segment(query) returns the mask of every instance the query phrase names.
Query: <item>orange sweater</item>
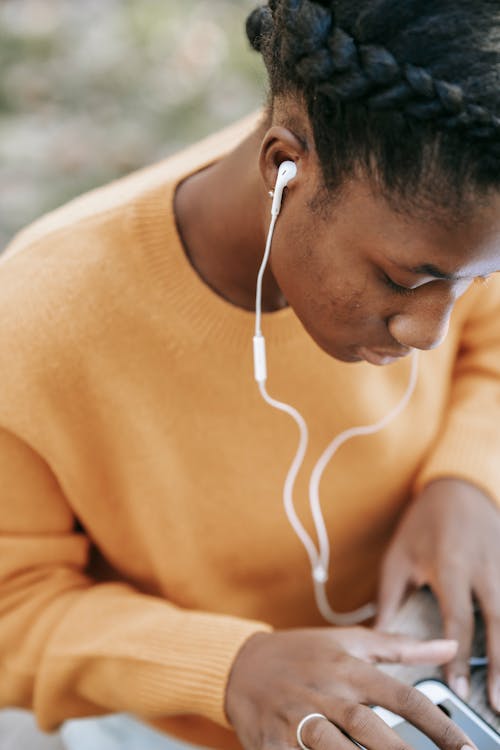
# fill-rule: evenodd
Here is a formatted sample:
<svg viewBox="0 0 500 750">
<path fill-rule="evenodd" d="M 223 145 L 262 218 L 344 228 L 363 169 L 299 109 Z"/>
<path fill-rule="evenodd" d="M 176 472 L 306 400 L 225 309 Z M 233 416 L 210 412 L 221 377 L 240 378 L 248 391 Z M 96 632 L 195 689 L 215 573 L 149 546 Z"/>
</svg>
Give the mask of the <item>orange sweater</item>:
<svg viewBox="0 0 500 750">
<path fill-rule="evenodd" d="M 256 124 L 255 116 L 175 157 L 80 198 L 21 232 L 0 260 L 0 704 L 33 707 L 43 729 L 55 728 L 65 718 L 127 710 L 187 739 L 221 748 L 237 745 L 223 714 L 224 687 L 234 656 L 247 637 L 262 628 L 321 624 L 314 604 L 308 559 L 285 516 L 281 498 L 283 481 L 297 443 L 296 424 L 263 403 L 252 375 L 253 315 L 226 303 L 203 284 L 186 259 L 176 229 L 172 207 L 174 188 L 182 177 L 221 157 Z M 320 493 L 333 548 L 329 594 L 334 607 L 346 611 L 374 598 L 381 556 L 413 489 L 443 475 L 470 479 L 499 501 L 500 371 L 500 278 L 485 286 L 474 286 L 457 305 L 446 344 L 421 356 L 418 388 L 405 412 L 379 435 L 354 440 L 342 449 L 324 475 Z M 298 407 L 311 427 L 311 444 L 295 493 L 298 513 L 312 534 L 306 486 L 314 462 L 334 435 L 348 426 L 375 421 L 398 401 L 407 386 L 410 362 L 402 361 L 385 368 L 336 362 L 317 348 L 304 332 L 290 308 L 264 316 L 263 327 L 268 343 L 269 393 Z"/>
</svg>

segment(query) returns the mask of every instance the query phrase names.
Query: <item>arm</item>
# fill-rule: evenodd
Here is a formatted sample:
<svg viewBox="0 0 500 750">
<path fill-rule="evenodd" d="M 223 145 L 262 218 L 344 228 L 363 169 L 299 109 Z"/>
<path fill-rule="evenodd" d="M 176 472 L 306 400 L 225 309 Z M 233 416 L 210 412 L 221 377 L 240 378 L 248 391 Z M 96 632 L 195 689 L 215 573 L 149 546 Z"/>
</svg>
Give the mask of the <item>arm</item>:
<svg viewBox="0 0 500 750">
<path fill-rule="evenodd" d="M 469 311 L 463 323 L 458 353 L 453 374 L 447 411 L 438 437 L 415 482 L 415 495 L 435 480 L 450 477 L 460 478 L 476 486 L 500 505 L 500 462 L 498 458 L 500 446 L 500 275 L 496 275 L 483 285 L 478 284 L 474 286 L 467 301 Z"/>
<path fill-rule="evenodd" d="M 230 617 L 181 610 L 160 599 L 142 595 L 126 584 L 97 583 L 84 575 L 91 543 L 83 534 L 74 533 L 75 520 L 68 503 L 49 467 L 33 449 L 9 432 L 0 429 L 0 704 L 34 708 L 41 727 L 49 731 L 67 718 L 117 711 L 129 711 L 151 718 L 183 713 L 198 714 L 226 726 L 224 695 L 228 674 L 236 653 L 251 634 L 268 629 L 264 624 Z"/>
<path fill-rule="evenodd" d="M 488 679 L 490 702 L 500 712 L 500 634 L 498 630 L 498 613 L 500 609 L 500 588 L 498 584 L 500 518 L 500 278 L 495 278 L 487 285 L 472 290 L 468 304 L 469 312 L 464 321 L 458 354 L 452 378 L 449 401 L 440 434 L 416 481 L 414 499 L 401 519 L 384 561 L 380 585 L 378 626 L 384 628 L 389 624 L 408 591 L 428 583 L 439 601 L 445 634 L 460 643 L 456 658 L 447 665 L 444 673 L 452 686 L 465 700 L 468 694 L 469 660 L 474 626 L 473 597 L 479 602 L 488 632 L 488 653 L 490 660 Z"/>
</svg>

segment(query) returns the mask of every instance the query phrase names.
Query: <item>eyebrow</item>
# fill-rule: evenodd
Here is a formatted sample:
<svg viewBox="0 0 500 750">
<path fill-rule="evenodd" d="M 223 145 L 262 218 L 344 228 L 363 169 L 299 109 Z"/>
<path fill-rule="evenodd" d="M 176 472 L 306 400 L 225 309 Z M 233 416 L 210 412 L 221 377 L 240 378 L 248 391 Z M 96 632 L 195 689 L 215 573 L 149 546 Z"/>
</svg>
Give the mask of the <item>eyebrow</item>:
<svg viewBox="0 0 500 750">
<path fill-rule="evenodd" d="M 458 274 L 448 273 L 441 270 L 433 264 L 424 264 L 414 267 L 406 267 L 405 270 L 417 275 L 422 275 L 431 276 L 435 278 L 451 281 L 457 281 L 468 277 Z"/>
</svg>

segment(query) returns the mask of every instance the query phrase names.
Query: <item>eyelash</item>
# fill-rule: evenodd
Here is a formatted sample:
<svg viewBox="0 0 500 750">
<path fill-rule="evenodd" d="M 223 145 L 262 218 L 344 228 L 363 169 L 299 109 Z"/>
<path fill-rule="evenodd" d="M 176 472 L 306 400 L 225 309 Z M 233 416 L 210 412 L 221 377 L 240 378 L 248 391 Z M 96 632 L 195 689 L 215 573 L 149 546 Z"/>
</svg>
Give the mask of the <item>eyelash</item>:
<svg viewBox="0 0 500 750">
<path fill-rule="evenodd" d="M 410 296 L 414 291 L 414 290 L 402 286 L 393 281 L 388 275 L 384 273 L 384 283 L 394 292 L 402 296 Z"/>
</svg>

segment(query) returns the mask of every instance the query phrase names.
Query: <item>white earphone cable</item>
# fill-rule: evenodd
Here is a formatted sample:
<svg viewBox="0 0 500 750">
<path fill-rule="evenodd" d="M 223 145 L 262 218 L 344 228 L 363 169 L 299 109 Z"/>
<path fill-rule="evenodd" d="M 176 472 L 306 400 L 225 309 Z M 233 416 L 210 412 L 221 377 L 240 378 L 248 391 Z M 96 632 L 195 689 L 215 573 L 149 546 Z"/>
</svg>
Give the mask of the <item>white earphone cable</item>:
<svg viewBox="0 0 500 750">
<path fill-rule="evenodd" d="M 304 460 L 308 444 L 308 430 L 307 425 L 301 414 L 293 407 L 270 397 L 264 383 L 260 382 L 259 387 L 262 396 L 267 403 L 274 408 L 290 415 L 298 425 L 300 437 L 297 451 L 287 474 L 283 491 L 283 499 L 286 513 L 295 532 L 307 551 L 311 563 L 311 567 L 314 571 L 320 564 L 319 556 L 314 543 L 310 536 L 301 523 L 296 513 L 293 501 L 293 490 L 296 478 Z"/>
<path fill-rule="evenodd" d="M 386 416 L 374 424 L 350 428 L 334 438 L 317 461 L 310 478 L 309 487 L 309 501 L 318 540 L 318 549 L 297 515 L 293 500 L 293 492 L 296 479 L 304 460 L 308 444 L 308 429 L 304 418 L 294 407 L 272 398 L 268 393 L 266 387 L 267 371 L 265 343 L 261 328 L 262 308 L 262 286 L 264 273 L 270 256 L 272 241 L 278 213 L 273 213 L 269 229 L 264 257 L 258 274 L 256 296 L 256 311 L 254 345 L 254 357 L 255 375 L 262 397 L 270 406 L 291 416 L 299 428 L 299 444 L 294 458 L 287 474 L 283 490 L 283 503 L 289 522 L 305 548 L 310 560 L 316 604 L 320 612 L 326 621 L 339 626 L 356 624 L 372 617 L 376 611 L 375 604 L 368 604 L 352 612 L 346 613 L 335 612 L 330 606 L 326 591 L 326 585 L 330 560 L 330 543 L 320 504 L 319 489 L 322 475 L 339 448 L 352 438 L 365 435 L 372 435 L 382 430 L 405 409 L 416 387 L 418 371 L 418 357 L 416 351 L 412 357 L 412 364 L 409 384 L 403 398 Z"/>
<path fill-rule="evenodd" d="M 263 382 L 259 383 L 259 389 L 264 400 L 273 408 L 289 414 L 295 421 L 299 429 L 299 445 L 287 475 L 283 490 L 283 503 L 289 522 L 305 548 L 309 557 L 314 585 L 314 590 L 317 607 L 326 621 L 338 626 L 353 625 L 375 616 L 376 610 L 374 604 L 368 604 L 352 612 L 346 613 L 339 613 L 333 610 L 328 601 L 325 585 L 328 579 L 328 572 L 330 557 L 330 545 L 319 497 L 319 486 L 323 473 L 339 448 L 352 438 L 365 435 L 372 435 L 382 430 L 404 410 L 414 392 L 418 370 L 418 357 L 416 353 L 412 357 L 411 377 L 408 387 L 402 399 L 391 412 L 378 422 L 372 425 L 353 427 L 339 434 L 329 445 L 315 465 L 309 484 L 309 501 L 318 538 L 319 551 L 298 517 L 294 507 L 293 492 L 296 479 L 304 460 L 308 443 L 308 428 L 301 414 L 293 407 L 270 397 Z"/>
<path fill-rule="evenodd" d="M 418 373 L 418 352 L 413 352 L 410 379 L 405 394 L 398 404 L 383 418 L 374 424 L 350 428 L 337 436 L 328 446 L 316 464 L 311 475 L 309 486 L 309 500 L 317 534 L 320 553 L 320 569 L 325 572 L 323 578 L 314 576 L 316 603 L 323 616 L 327 621 L 337 625 L 349 625 L 359 623 L 376 615 L 376 608 L 374 604 L 368 604 L 350 613 L 337 613 L 330 607 L 326 593 L 325 584 L 327 579 L 330 560 L 330 548 L 329 539 L 321 509 L 319 494 L 319 487 L 321 479 L 325 470 L 340 447 L 354 437 L 373 435 L 381 431 L 402 413 L 414 392 L 416 386 Z"/>
<path fill-rule="evenodd" d="M 278 215 L 278 214 L 272 216 L 271 222 L 268 234 L 265 252 L 259 271 L 257 280 L 256 303 L 255 335 L 256 336 L 261 336 L 262 334 L 261 326 L 262 310 L 262 286 L 264 273 L 269 259 L 274 231 Z"/>
</svg>

